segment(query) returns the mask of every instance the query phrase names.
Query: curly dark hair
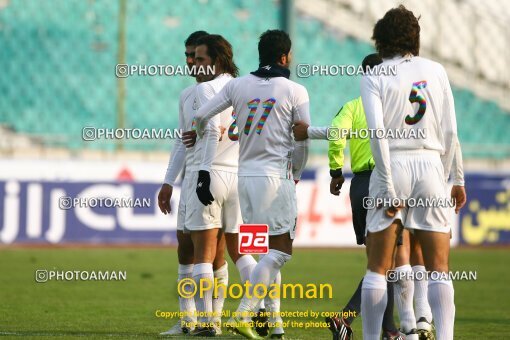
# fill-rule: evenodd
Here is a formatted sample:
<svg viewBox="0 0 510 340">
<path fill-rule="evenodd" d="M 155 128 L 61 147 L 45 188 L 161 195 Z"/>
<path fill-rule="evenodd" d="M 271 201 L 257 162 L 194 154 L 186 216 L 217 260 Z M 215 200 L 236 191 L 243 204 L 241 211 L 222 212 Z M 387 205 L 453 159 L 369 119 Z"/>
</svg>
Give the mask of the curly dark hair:
<svg viewBox="0 0 510 340">
<path fill-rule="evenodd" d="M 415 17 L 412 11 L 408 10 L 401 4 L 399 7 L 391 9 L 385 14 L 383 18 L 378 21 L 374 27 L 372 39 L 375 40 L 375 46 L 379 55 L 383 58 L 390 58 L 399 55 L 404 55 L 410 53 L 416 56 L 419 55 L 420 41 L 420 27 L 418 21 L 420 17 Z"/>
<path fill-rule="evenodd" d="M 371 69 L 380 64 L 383 62 L 380 56 L 376 53 L 368 55 L 363 59 L 362 63 L 362 67 L 364 72 L 368 72 L 369 71 L 368 68 L 370 68 Z"/>
<path fill-rule="evenodd" d="M 187 39 L 185 41 L 185 46 L 196 46 L 196 44 L 197 40 L 204 36 L 208 35 L 209 34 L 205 31 L 201 30 L 197 31 L 196 31 L 189 35 Z"/>
<path fill-rule="evenodd" d="M 266 30 L 261 36 L 258 44 L 259 58 L 259 65 L 264 66 L 269 64 L 273 64 L 278 62 L 282 55 L 288 55 L 291 49 L 291 39 L 287 33 L 281 30 Z"/>
<path fill-rule="evenodd" d="M 204 36 L 197 40 L 196 46 L 203 45 L 207 45 L 207 52 L 208 56 L 212 59 L 212 64 L 214 65 L 218 62 L 223 72 L 228 73 L 234 77 L 237 77 L 239 74 L 239 70 L 235 63 L 233 59 L 233 50 L 231 44 L 224 38 L 220 35 L 214 34 L 210 34 L 205 36 Z"/>
</svg>

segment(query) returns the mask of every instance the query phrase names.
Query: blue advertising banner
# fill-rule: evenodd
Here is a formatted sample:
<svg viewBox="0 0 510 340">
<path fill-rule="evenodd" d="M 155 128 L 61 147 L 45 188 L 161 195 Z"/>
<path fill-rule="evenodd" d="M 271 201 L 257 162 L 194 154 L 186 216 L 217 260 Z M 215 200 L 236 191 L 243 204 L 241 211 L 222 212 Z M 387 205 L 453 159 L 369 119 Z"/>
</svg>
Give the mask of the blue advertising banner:
<svg viewBox="0 0 510 340">
<path fill-rule="evenodd" d="M 175 187 L 172 198 L 172 214 L 163 216 L 158 207 L 157 199 L 160 183 L 133 181 L 73 181 L 5 180 L 0 182 L 0 244 L 124 244 L 143 243 L 176 245 L 175 235 L 180 187 Z M 295 245 L 309 247 L 356 247 L 353 229 L 349 195 L 350 178 L 346 179 L 340 197 L 329 194 L 329 175 L 327 171 L 307 171 L 297 187 L 298 205 L 298 224 Z M 510 176 L 482 174 L 466 174 L 466 185 L 468 201 L 458 217 L 453 222 L 454 235 L 458 235 L 458 243 L 466 245 L 510 245 Z"/>
<path fill-rule="evenodd" d="M 460 217 L 460 244 L 471 245 L 510 245 L 510 176 L 481 174 L 471 174 L 466 176 L 466 190 L 468 199 L 467 205 L 461 210 Z"/>
<path fill-rule="evenodd" d="M 165 216 L 159 211 L 157 200 L 160 184 L 119 182 L 35 182 L 10 180 L 12 181 L 0 182 L 0 195 L 4 204 L 0 204 L 0 243 L 71 243 L 75 242 L 95 244 L 100 243 L 175 243 L 176 217 L 180 189 L 175 188 L 171 204 L 173 213 Z"/>
</svg>

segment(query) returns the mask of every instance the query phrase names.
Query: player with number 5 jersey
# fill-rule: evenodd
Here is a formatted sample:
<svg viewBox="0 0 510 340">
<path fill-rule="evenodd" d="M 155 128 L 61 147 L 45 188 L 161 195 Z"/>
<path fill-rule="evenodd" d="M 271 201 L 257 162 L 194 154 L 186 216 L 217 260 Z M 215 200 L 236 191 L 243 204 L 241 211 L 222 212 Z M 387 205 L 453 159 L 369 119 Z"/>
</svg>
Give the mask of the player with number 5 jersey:
<svg viewBox="0 0 510 340">
<path fill-rule="evenodd" d="M 195 117 L 199 136 L 212 118 L 230 106 L 234 108 L 240 143 L 238 180 L 239 194 L 243 222 L 253 224 L 267 224 L 269 228 L 269 252 L 261 258 L 250 277 L 252 288 L 260 284 L 268 286 L 277 280 L 280 268 L 291 258 L 297 215 L 295 183 L 299 180 L 307 160 L 308 141 L 294 142 L 292 134 L 292 124 L 300 119 L 310 124 L 308 93 L 304 87 L 288 79 L 290 74 L 288 67 L 291 59 L 291 40 L 285 32 L 278 30 L 270 30 L 262 34 L 259 43 L 259 69 L 248 75 L 230 81 L 221 92 L 199 109 Z M 250 326 L 250 313 L 255 312 L 261 300 L 259 294 L 255 294 L 251 291 L 244 296 L 237 311 L 240 318 L 234 317 L 232 327 L 247 338 L 257 338 Z M 283 334 L 279 327 L 273 329 L 272 336 Z"/>
<path fill-rule="evenodd" d="M 397 66 L 396 76 L 366 75 L 361 79 L 361 95 L 368 127 L 372 129 L 424 129 L 425 138 L 415 139 L 371 139 L 370 144 L 375 163 L 375 168 L 370 177 L 369 196 L 383 199 L 383 205 L 367 212 L 367 236 L 366 241 L 368 258 L 367 271 L 363 281 L 361 311 L 363 318 L 363 338 L 369 340 L 380 338 L 381 324 L 387 301 L 386 272 L 391 269 L 396 241 L 403 227 L 412 230 L 422 249 L 426 270 L 447 273 L 450 247 L 450 215 L 452 211 L 449 206 L 406 206 L 398 199 L 449 199 L 447 189 L 451 168 L 457 173 L 451 178 L 458 179 L 462 169 L 453 95 L 445 69 L 438 63 L 419 56 L 420 38 L 420 24 L 413 13 L 401 5 L 390 10 L 376 24 L 373 31 L 373 37 L 377 51 L 384 61 L 375 68 Z M 428 280 L 428 297 L 436 327 L 436 339 L 449 340 L 454 338 L 454 321 L 455 313 L 453 282 L 445 275 L 438 279 Z M 456 183 L 449 196 L 455 199 L 458 212 L 460 202 L 465 193 L 462 183 Z M 406 331 L 406 339 L 418 339 L 418 333 L 412 329 Z"/>
<path fill-rule="evenodd" d="M 369 128 L 397 130 L 412 129 L 422 129 L 426 138 L 404 139 L 371 139 L 371 146 L 376 166 L 376 170 L 371 179 L 370 196 L 384 198 L 401 198 L 414 197 L 410 189 L 424 187 L 422 192 L 412 192 L 420 196 L 446 197 L 445 185 L 448 179 L 458 145 L 456 121 L 453 97 L 446 72 L 439 63 L 411 54 L 384 59 L 383 63 L 375 67 L 386 67 L 396 64 L 398 72 L 396 76 L 366 76 L 362 78 L 361 89 L 363 103 Z M 449 233 L 448 209 L 404 209 L 403 221 L 406 228 L 428 230 Z M 392 163 L 405 161 L 399 159 L 413 157 L 418 152 L 420 160 L 433 159 L 438 171 L 428 173 L 429 179 L 427 184 L 407 182 L 393 180 L 396 178 L 403 179 L 395 175 L 397 165 Z M 369 212 L 367 224 L 370 232 L 381 231 L 391 223 L 391 219 L 383 214 L 381 209 Z"/>
</svg>

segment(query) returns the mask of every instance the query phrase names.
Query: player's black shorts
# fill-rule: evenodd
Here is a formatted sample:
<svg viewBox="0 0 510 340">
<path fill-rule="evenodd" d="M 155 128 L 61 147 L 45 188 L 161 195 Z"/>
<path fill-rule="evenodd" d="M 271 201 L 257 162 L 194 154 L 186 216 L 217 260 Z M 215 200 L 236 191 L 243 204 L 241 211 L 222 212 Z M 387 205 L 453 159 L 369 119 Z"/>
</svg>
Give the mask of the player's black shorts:
<svg viewBox="0 0 510 340">
<path fill-rule="evenodd" d="M 365 241 L 366 220 L 367 212 L 363 205 L 363 199 L 369 196 L 369 188 L 370 178 L 372 171 L 370 170 L 355 173 L 353 179 L 351 180 L 350 193 L 349 192 L 350 197 L 352 213 L 353 225 L 356 237 L 356 241 L 358 245 L 363 245 Z"/>
<path fill-rule="evenodd" d="M 366 219 L 367 213 L 367 209 L 364 208 L 363 203 L 364 197 L 369 197 L 369 186 L 372 170 L 366 170 L 368 171 L 356 172 L 351 182 L 350 191 L 350 197 L 352 213 L 353 225 L 356 237 L 356 241 L 359 246 L 365 244 Z M 402 236 L 398 237 L 397 245 L 402 245 Z"/>
</svg>

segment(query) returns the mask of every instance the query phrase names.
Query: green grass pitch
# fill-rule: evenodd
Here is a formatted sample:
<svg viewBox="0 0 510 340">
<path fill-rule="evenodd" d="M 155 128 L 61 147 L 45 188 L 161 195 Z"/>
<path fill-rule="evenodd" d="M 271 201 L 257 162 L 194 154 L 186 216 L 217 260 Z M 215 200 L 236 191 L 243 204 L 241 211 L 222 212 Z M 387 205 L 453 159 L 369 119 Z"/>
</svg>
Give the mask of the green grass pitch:
<svg viewBox="0 0 510 340">
<path fill-rule="evenodd" d="M 65 338 L 78 336 L 85 338 L 159 338 L 158 334 L 174 325 L 175 321 L 155 317 L 155 311 L 178 311 L 176 287 L 176 249 L 169 248 L 2 248 L 0 254 L 0 336 L 11 337 L 56 337 Z M 510 281 L 509 262 L 509 249 L 453 249 L 451 257 L 451 270 L 477 271 L 477 281 L 454 282 L 456 309 L 455 339 L 506 339 L 510 333 L 510 308 L 507 285 Z M 282 273 L 284 282 L 301 283 L 330 283 L 333 287 L 333 299 L 312 300 L 288 299 L 282 301 L 282 311 L 310 310 L 317 311 L 337 311 L 349 298 L 364 272 L 365 256 L 362 248 L 354 250 L 320 250 L 296 249 L 293 258 L 284 268 Z M 59 270 L 111 270 L 127 272 L 127 281 L 54 281 L 43 283 L 35 283 L 35 273 L 36 269 Z M 317 328 L 286 328 L 287 339 L 331 339 L 329 330 Z M 239 277 L 235 266 L 229 261 L 230 283 L 239 283 Z M 354 327 L 356 338 L 361 339 L 361 320 L 355 320 Z M 227 300 L 224 308 L 235 310 L 239 301 Z M 224 330 L 225 338 L 236 338 Z M 293 319 L 304 322 L 313 320 Z"/>
</svg>

